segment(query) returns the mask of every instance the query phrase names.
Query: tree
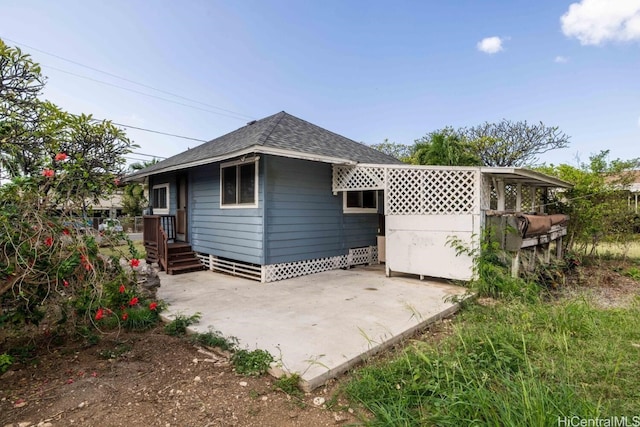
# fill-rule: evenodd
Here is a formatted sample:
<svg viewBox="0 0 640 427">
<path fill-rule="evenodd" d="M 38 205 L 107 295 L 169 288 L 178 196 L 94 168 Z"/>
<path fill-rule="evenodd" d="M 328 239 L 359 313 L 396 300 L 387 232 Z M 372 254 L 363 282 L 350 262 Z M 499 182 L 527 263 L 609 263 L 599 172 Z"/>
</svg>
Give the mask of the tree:
<svg viewBox="0 0 640 427">
<path fill-rule="evenodd" d="M 29 55 L 22 53 L 20 49 L 7 46 L 0 38 L 0 173 L 0 179 L 15 175 L 22 169 L 21 165 L 15 163 L 15 154 L 23 149 L 20 145 L 8 143 L 15 135 L 18 128 L 22 129 L 32 127 L 41 115 L 38 111 L 40 105 L 37 98 L 41 92 L 45 80 L 41 73 L 39 65 L 32 61 Z"/>
<path fill-rule="evenodd" d="M 401 161 L 408 163 L 411 157 L 412 147 L 410 146 L 393 142 L 389 142 L 389 140 L 385 138 L 385 140 L 381 143 L 376 144 L 372 144 L 371 147 L 377 150 L 393 157 Z"/>
<path fill-rule="evenodd" d="M 563 164 L 557 166 L 545 165 L 536 168 L 540 171 L 574 184 L 572 188 L 553 193 L 548 209 L 569 215 L 567 248 L 586 254 L 593 254 L 602 240 L 620 244 L 628 243 L 633 234 L 634 214 L 627 206 L 626 188 L 632 179 L 631 171 L 640 167 L 640 159 L 608 161 L 609 151 L 605 150 L 590 157 L 589 162 L 574 166 Z"/>
<path fill-rule="evenodd" d="M 114 326 L 135 327 L 142 324 L 148 327 L 158 320 L 157 305 L 142 307 L 143 296 L 139 294 L 137 275 L 140 255 L 131 243 L 128 255 L 112 247 L 116 256 L 109 257 L 100 253 L 96 239 L 77 214 L 86 212 L 86 203 L 113 192 L 117 184 L 116 179 L 123 171 L 126 155 L 134 146 L 121 130 L 108 121 L 96 121 L 89 115 L 72 115 L 39 97 L 44 82 L 38 65 L 17 49 L 8 47 L 0 40 L 0 158 L 4 172 L 12 181 L 0 186 L 0 301 L 0 327 L 40 321 L 47 316 L 50 324 L 60 329 L 65 322 L 86 325 L 95 324 L 104 317 Z M 110 243 L 107 237 L 100 244 Z"/>
<path fill-rule="evenodd" d="M 122 200 L 123 206 L 123 210 L 127 215 L 134 216 L 138 216 L 142 214 L 148 200 L 144 195 L 146 186 L 138 183 L 129 183 L 124 188 L 124 192 Z M 160 161 L 155 157 L 150 160 L 134 163 L 129 165 L 129 170 L 132 172 L 139 171 Z"/>
<path fill-rule="evenodd" d="M 514 122 L 506 119 L 496 123 L 485 123 L 474 127 L 458 129 L 458 133 L 469 141 L 485 166 L 502 166 L 519 167 L 536 163 L 538 155 L 551 150 L 567 147 L 570 137 L 562 132 L 556 127 L 548 127 L 542 123 L 530 125 L 525 121 Z"/>
<path fill-rule="evenodd" d="M 40 66 L 31 59 L 30 55 L 22 53 L 19 48 L 9 47 L 0 39 L 0 123 L 9 117 L 18 115 L 24 119 L 44 86 L 45 79 L 42 75 Z"/>
<path fill-rule="evenodd" d="M 474 153 L 473 148 L 463 137 L 451 128 L 445 128 L 429 133 L 424 137 L 416 141 L 412 151 L 411 162 L 415 164 L 426 165 L 469 166 L 476 166 L 480 165 L 480 158 Z"/>
<path fill-rule="evenodd" d="M 122 201 L 123 210 L 126 215 L 133 216 L 138 216 L 142 215 L 143 211 L 146 206 L 147 200 L 144 194 L 144 189 L 143 185 L 136 183 L 129 183 L 124 187 Z"/>
</svg>

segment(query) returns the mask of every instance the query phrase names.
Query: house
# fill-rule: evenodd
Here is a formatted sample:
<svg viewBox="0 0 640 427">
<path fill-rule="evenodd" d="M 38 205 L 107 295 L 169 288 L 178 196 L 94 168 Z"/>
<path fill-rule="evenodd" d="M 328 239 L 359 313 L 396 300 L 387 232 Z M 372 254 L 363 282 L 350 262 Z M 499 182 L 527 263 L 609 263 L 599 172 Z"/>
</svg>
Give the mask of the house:
<svg viewBox="0 0 640 427">
<path fill-rule="evenodd" d="M 542 208 L 546 189 L 567 186 L 564 182 L 526 169 L 465 167 L 417 166 L 403 164 L 394 158 L 284 112 L 280 112 L 242 127 L 232 132 L 160 162 L 129 176 L 128 180 L 144 182 L 149 185 L 152 214 L 145 217 L 144 239 L 149 261 L 156 261 L 171 274 L 202 266 L 266 282 L 359 264 L 386 261 L 386 271 L 467 280 L 474 274 L 470 256 L 458 255 L 449 242 L 454 237 L 465 244 L 473 245 L 484 224 L 486 213 L 493 206 L 498 211 Z M 548 240 L 538 238 L 537 244 L 549 244 Z M 194 255 L 203 263 L 194 262 Z"/>
<path fill-rule="evenodd" d="M 640 185 L 640 170 L 631 171 L 632 177 L 631 181 L 628 186 L 629 193 L 628 202 L 629 207 L 637 214 L 639 213 Z"/>
<path fill-rule="evenodd" d="M 382 207 L 379 194 L 374 191 L 350 192 L 349 197 L 332 193 L 332 165 L 365 163 L 382 164 L 400 164 L 395 158 L 283 112 L 252 122 L 239 129 L 146 168 L 130 176 L 129 180 L 147 179 L 150 191 L 150 200 L 154 215 L 175 215 L 175 233 L 178 240 L 188 242 L 195 253 L 213 255 L 216 268 L 228 268 L 245 275 L 261 277 L 260 266 L 277 265 L 347 255 L 352 248 L 375 247 Z"/>
</svg>

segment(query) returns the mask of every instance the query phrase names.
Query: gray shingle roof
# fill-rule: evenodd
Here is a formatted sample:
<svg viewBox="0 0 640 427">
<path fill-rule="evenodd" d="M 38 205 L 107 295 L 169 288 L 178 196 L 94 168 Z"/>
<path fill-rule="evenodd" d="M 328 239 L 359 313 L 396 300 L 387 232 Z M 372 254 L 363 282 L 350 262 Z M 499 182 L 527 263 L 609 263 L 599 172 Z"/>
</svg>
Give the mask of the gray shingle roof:
<svg viewBox="0 0 640 427">
<path fill-rule="evenodd" d="M 290 152 L 336 158 L 359 163 L 388 164 L 402 163 L 400 161 L 377 150 L 327 130 L 282 111 L 271 116 L 252 122 L 234 131 L 148 167 L 129 176 L 129 179 L 134 179 L 138 176 L 145 176 L 169 170 L 175 170 L 188 167 L 194 163 L 202 163 L 209 159 L 218 159 L 254 147 L 259 152 L 261 146 Z"/>
</svg>

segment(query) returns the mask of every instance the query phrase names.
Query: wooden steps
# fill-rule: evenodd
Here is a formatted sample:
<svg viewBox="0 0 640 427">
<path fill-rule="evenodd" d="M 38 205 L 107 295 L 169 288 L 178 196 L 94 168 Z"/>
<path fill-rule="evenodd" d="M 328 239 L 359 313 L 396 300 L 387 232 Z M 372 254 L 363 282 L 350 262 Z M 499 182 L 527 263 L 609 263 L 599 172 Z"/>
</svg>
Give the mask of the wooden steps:
<svg viewBox="0 0 640 427">
<path fill-rule="evenodd" d="M 167 243 L 167 248 L 168 258 L 165 263 L 158 254 L 158 245 L 153 242 L 145 242 L 146 258 L 147 263 L 152 263 L 157 262 L 162 270 L 166 270 L 167 274 L 178 274 L 202 270 L 205 268 L 197 256 L 195 252 L 193 252 L 190 244 L 182 242 Z"/>
<path fill-rule="evenodd" d="M 194 252 L 193 252 L 190 244 L 181 242 L 176 242 L 174 243 L 169 243 L 168 246 L 167 274 L 178 274 L 203 270 L 204 266 Z"/>
</svg>

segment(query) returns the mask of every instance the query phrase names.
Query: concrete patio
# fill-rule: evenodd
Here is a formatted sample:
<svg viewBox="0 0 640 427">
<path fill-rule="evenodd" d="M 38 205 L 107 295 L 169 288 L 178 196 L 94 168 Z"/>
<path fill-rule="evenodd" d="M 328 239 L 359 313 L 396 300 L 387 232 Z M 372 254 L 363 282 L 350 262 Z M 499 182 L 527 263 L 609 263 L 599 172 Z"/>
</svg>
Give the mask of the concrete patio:
<svg viewBox="0 0 640 427">
<path fill-rule="evenodd" d="M 310 390 L 346 371 L 364 358 L 392 345 L 429 324 L 456 311 L 458 305 L 444 300 L 448 297 L 463 294 L 465 289 L 442 282 L 422 280 L 407 276 L 386 278 L 382 265 L 329 271 L 267 284 L 207 271 L 172 276 L 160 273 L 161 285 L 157 296 L 169 304 L 168 312 L 162 313 L 168 318 L 177 313 L 188 315 L 200 312 L 202 317 L 199 323 L 189 329 L 195 332 L 207 332 L 210 327 L 228 337 L 237 337 L 242 348 L 267 350 L 275 357 L 283 371 L 301 375 L 303 389 Z"/>
</svg>

